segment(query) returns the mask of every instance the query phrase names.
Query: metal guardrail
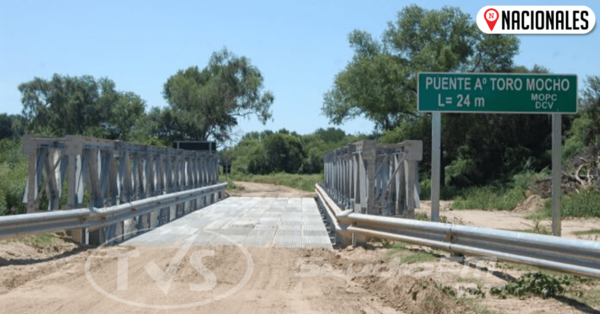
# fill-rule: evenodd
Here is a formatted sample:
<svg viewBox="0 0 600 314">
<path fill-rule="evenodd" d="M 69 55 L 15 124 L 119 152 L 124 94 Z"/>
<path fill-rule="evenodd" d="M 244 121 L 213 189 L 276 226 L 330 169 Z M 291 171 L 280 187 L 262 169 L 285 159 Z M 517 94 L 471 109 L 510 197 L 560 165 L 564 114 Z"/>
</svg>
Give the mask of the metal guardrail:
<svg viewBox="0 0 600 314">
<path fill-rule="evenodd" d="M 6 216 L 0 217 L 0 240 L 30 234 L 72 229 L 79 229 L 88 228 L 92 229 L 112 226 L 116 224 L 141 215 L 156 213 L 154 221 L 150 221 L 150 226 L 161 225 L 176 217 L 163 216 L 158 211 L 164 208 L 196 200 L 208 196 L 208 203 L 219 200 L 226 187 L 227 183 L 223 183 L 210 186 L 152 197 L 104 208 L 78 209 Z M 122 241 L 126 239 L 124 233 L 118 234 L 106 234 L 103 240 L 109 240 L 123 235 Z"/>
<path fill-rule="evenodd" d="M 323 208 L 328 220 L 335 220 L 336 242 L 344 246 L 365 241 L 374 237 L 405 242 L 463 254 L 494 257 L 502 261 L 508 261 L 546 268 L 594 278 L 600 279 L 600 242 L 568 239 L 558 237 L 478 227 L 455 225 L 450 224 L 389 217 L 385 217 L 355 213 L 351 210 L 342 211 L 320 185 L 316 186 L 319 205 Z"/>
<path fill-rule="evenodd" d="M 339 206 L 361 213 L 388 216 L 399 216 L 409 218 L 414 218 L 414 208 L 419 206 L 418 183 L 418 163 L 422 158 L 422 141 L 406 141 L 396 144 L 378 144 L 372 140 L 363 140 L 337 149 L 324 157 L 324 183 L 323 187 Z"/>
</svg>

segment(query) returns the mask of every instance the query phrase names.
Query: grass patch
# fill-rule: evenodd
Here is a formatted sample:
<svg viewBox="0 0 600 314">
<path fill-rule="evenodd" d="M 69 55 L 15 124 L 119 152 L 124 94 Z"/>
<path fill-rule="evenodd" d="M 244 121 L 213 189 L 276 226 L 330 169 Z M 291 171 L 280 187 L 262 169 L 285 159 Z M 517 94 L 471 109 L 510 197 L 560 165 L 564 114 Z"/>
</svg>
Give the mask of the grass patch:
<svg viewBox="0 0 600 314">
<path fill-rule="evenodd" d="M 226 189 L 229 190 L 243 190 L 244 188 L 245 187 L 241 186 L 234 184 L 234 183 L 230 176 L 226 181 L 227 185 Z M 220 182 L 225 182 L 225 180 L 220 178 Z"/>
<path fill-rule="evenodd" d="M 458 276 L 457 276 L 455 280 L 458 283 L 474 283 L 478 285 L 483 285 L 482 279 L 474 278 L 466 278 Z"/>
<path fill-rule="evenodd" d="M 581 190 L 580 193 L 570 193 L 561 197 L 561 217 L 567 217 L 596 218 L 600 218 L 600 193 L 593 189 Z M 544 208 L 539 211 L 528 216 L 525 218 L 532 219 L 548 219 L 552 217 L 552 211 L 551 198 L 546 199 Z"/>
<path fill-rule="evenodd" d="M 492 310 L 485 306 L 481 305 L 476 302 L 476 299 L 470 298 L 454 298 L 458 303 L 462 303 L 466 305 L 472 309 L 474 311 L 479 314 L 499 314 L 504 312 L 500 312 Z"/>
<path fill-rule="evenodd" d="M 494 209 L 501 210 L 512 210 L 527 197 L 526 190 L 519 186 L 505 190 L 490 186 L 485 186 L 483 187 L 475 187 L 466 189 L 462 194 L 456 198 L 452 205 L 452 209 L 477 209 L 490 210 Z"/>
<path fill-rule="evenodd" d="M 435 287 L 441 292 L 451 297 L 455 302 L 464 304 L 470 308 L 474 311 L 479 314 L 495 314 L 502 313 L 489 309 L 488 307 L 478 304 L 475 298 L 457 297 L 456 292 L 452 287 L 439 283 Z M 482 298 L 486 296 L 485 295 L 478 285 L 478 287 L 475 291 L 475 293 L 479 294 Z M 461 278 L 460 276 L 456 279 Z"/>
<path fill-rule="evenodd" d="M 444 303 L 439 301 L 434 300 L 431 296 L 427 296 L 424 300 L 424 302 L 428 303 L 432 303 L 436 308 L 442 308 L 444 307 Z"/>
<path fill-rule="evenodd" d="M 578 231 L 573 233 L 578 236 L 585 235 L 590 235 L 599 234 L 600 236 L 600 229 L 590 229 L 592 230 L 582 231 Z"/>
<path fill-rule="evenodd" d="M 432 253 L 419 250 L 412 250 L 407 248 L 407 244 L 400 242 L 396 242 L 386 245 L 389 249 L 386 256 L 389 260 L 395 257 L 400 257 L 401 263 L 408 264 L 427 262 L 431 262 L 438 261 L 438 258 Z"/>
<path fill-rule="evenodd" d="M 535 223 L 532 229 L 516 230 L 515 231 L 530 233 L 546 235 L 551 235 L 552 233 L 552 231 L 550 227 L 547 227 L 540 224 L 540 220 L 535 220 Z"/>
<path fill-rule="evenodd" d="M 417 220 L 426 221 L 430 221 L 430 220 L 429 216 L 425 213 L 416 213 L 415 215 L 415 219 Z M 439 218 L 439 222 L 446 223 L 447 223 L 447 217 L 442 215 L 440 215 Z"/>
<path fill-rule="evenodd" d="M 576 285 L 583 284 L 595 286 L 600 284 L 600 280 L 593 279 L 586 277 L 581 277 L 576 275 L 568 274 L 563 273 L 558 271 L 543 269 L 538 267 L 520 264 L 509 262 L 499 262 L 495 265 L 497 269 L 503 269 L 519 271 L 534 273 L 542 273 L 549 276 L 561 277 L 565 280 L 571 285 Z"/>
<path fill-rule="evenodd" d="M 536 272 L 540 271 L 540 268 L 533 266 L 526 265 L 522 264 L 501 261 L 496 264 L 496 268 L 501 269 L 511 270 L 520 271 L 530 271 Z"/>
<path fill-rule="evenodd" d="M 569 297 L 570 296 L 585 304 L 589 306 L 596 306 L 600 305 L 600 289 L 594 289 L 584 292 L 580 291 L 573 293 L 569 293 Z"/>
<path fill-rule="evenodd" d="M 51 233 L 46 233 L 44 234 L 39 234 L 31 236 L 32 237 L 23 238 L 21 242 L 35 246 L 46 246 L 51 244 L 55 242 L 58 238 L 55 234 Z"/>
<path fill-rule="evenodd" d="M 544 229 L 540 231 L 540 230 L 531 229 L 515 230 L 514 231 L 529 233 L 546 235 L 550 235 L 553 233 L 548 228 L 544 228 Z"/>
<path fill-rule="evenodd" d="M 537 221 L 541 220 L 550 219 L 551 219 L 551 213 L 549 216 L 545 209 L 542 209 L 535 212 L 524 217 L 524 218 Z"/>
<path fill-rule="evenodd" d="M 425 178 L 420 178 L 419 183 L 419 195 L 421 200 L 431 200 L 431 180 L 427 177 L 423 177 Z M 453 199 L 457 193 L 457 188 L 453 186 L 441 185 L 440 188 L 440 200 L 446 200 Z"/>
<path fill-rule="evenodd" d="M 60 242 L 60 238 L 56 234 L 52 233 L 45 233 L 41 234 L 32 235 L 27 237 L 14 239 L 2 241 L 3 242 L 18 242 L 26 244 L 31 246 L 38 247 L 43 247 L 51 245 L 55 243 Z"/>
<path fill-rule="evenodd" d="M 508 296 L 515 296 L 520 297 L 528 295 L 535 295 L 543 297 L 541 298 L 553 297 L 559 294 L 563 294 L 567 289 L 564 287 L 571 285 L 571 282 L 567 276 L 556 277 L 540 272 L 528 273 L 521 276 L 517 279 L 508 283 L 504 288 L 492 288 L 491 293 L 501 298 L 505 298 Z"/>
<path fill-rule="evenodd" d="M 415 215 L 415 219 L 418 220 L 424 221 L 428 221 L 430 220 L 427 214 L 425 213 L 416 213 Z"/>
<path fill-rule="evenodd" d="M 315 184 L 324 181 L 323 174 L 300 174 L 276 173 L 267 175 L 252 175 L 238 174 L 230 175 L 230 180 L 271 184 L 285 186 L 308 192 L 315 192 Z"/>
<path fill-rule="evenodd" d="M 511 210 L 526 199 L 528 195 L 528 191 L 533 179 L 544 177 L 549 173 L 547 168 L 538 173 L 532 172 L 525 172 L 514 175 L 511 182 L 507 183 L 496 183 L 481 187 L 472 187 L 462 190 L 455 199 L 451 209 L 477 209 L 490 210 L 494 209 L 501 210 Z"/>
</svg>

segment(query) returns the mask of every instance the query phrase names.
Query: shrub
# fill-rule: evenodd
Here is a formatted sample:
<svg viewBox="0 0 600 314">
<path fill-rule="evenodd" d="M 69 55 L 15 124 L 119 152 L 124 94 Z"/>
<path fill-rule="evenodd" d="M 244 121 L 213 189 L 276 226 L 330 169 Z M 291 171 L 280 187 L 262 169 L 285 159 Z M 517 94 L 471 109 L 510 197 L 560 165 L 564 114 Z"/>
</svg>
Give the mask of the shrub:
<svg viewBox="0 0 600 314">
<path fill-rule="evenodd" d="M 22 200 L 27 180 L 28 168 L 27 156 L 22 153 L 22 146 L 20 141 L 15 141 L 4 139 L 0 141 L 0 215 L 6 215 L 12 213 L 20 213 L 24 212 L 25 208 Z"/>
<path fill-rule="evenodd" d="M 462 195 L 458 197 L 452 205 L 452 209 L 481 209 L 488 210 L 492 209 L 505 210 L 511 210 L 524 200 L 527 192 L 520 187 L 515 187 L 511 189 L 504 190 L 491 186 L 485 186 L 483 187 L 479 187 L 469 188 L 464 191 Z"/>
<path fill-rule="evenodd" d="M 591 188 L 586 190 L 582 190 L 578 193 L 570 193 L 561 197 L 561 217 L 572 217 L 595 218 L 600 217 L 600 192 L 599 192 Z M 542 210 L 527 217 L 531 219 L 543 219 L 552 217 L 552 210 L 551 197 L 545 201 L 545 206 Z"/>
</svg>

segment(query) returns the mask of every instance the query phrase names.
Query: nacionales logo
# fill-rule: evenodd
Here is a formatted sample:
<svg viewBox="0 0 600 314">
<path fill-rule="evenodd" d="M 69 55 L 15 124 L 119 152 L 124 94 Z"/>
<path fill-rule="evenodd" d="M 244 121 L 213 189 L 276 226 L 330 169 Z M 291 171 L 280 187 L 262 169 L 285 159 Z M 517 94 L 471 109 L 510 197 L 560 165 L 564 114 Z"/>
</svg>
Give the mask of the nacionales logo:
<svg viewBox="0 0 600 314">
<path fill-rule="evenodd" d="M 489 34 L 585 34 L 590 32 L 595 27 L 596 19 L 594 12 L 586 6 L 486 6 L 479 11 L 477 15 L 477 25 L 482 32 Z"/>
</svg>

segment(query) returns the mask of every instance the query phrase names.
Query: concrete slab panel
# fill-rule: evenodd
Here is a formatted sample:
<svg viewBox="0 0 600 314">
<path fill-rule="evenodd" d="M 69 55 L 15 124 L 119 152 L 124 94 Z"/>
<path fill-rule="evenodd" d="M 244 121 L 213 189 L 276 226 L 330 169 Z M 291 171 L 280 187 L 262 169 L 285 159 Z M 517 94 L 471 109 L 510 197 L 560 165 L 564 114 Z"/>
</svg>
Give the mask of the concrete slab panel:
<svg viewBox="0 0 600 314">
<path fill-rule="evenodd" d="M 191 236 L 196 236 L 193 245 L 198 246 L 230 245 L 230 242 L 217 234 L 225 235 L 235 242 L 246 246 L 259 247 L 321 247 L 332 248 L 330 240 L 314 199 L 310 198 L 284 198 L 232 197 L 203 208 L 148 232 L 124 242 L 123 245 L 162 247 L 175 247 L 180 246 Z M 209 232 L 216 232 L 216 235 Z"/>
</svg>

